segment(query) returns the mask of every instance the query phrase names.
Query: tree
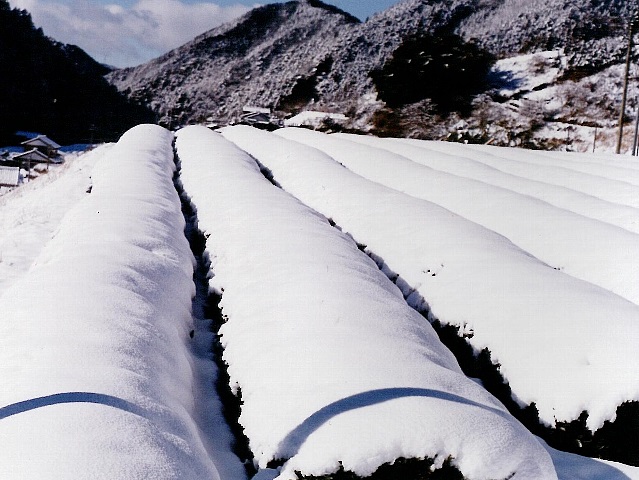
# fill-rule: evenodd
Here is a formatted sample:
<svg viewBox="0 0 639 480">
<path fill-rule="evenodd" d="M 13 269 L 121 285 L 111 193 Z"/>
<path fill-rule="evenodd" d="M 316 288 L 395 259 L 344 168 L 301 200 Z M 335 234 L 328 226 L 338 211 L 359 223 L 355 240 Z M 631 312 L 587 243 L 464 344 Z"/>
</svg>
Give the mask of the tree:
<svg viewBox="0 0 639 480">
<path fill-rule="evenodd" d="M 494 61 L 493 56 L 473 43 L 464 41 L 461 37 L 448 33 L 437 35 L 419 33 L 404 40 L 383 67 L 369 73 L 380 97 L 391 109 L 429 99 L 434 103 L 436 112 L 443 115 L 457 110 L 463 115 L 470 114 L 472 97 L 487 88 L 487 75 Z"/>
</svg>

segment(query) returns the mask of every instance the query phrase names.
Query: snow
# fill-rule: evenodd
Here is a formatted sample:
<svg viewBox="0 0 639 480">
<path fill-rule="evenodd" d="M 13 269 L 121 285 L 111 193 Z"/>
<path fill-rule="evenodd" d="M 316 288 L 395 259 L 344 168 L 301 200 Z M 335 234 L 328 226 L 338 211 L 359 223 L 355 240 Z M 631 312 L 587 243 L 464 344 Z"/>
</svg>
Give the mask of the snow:
<svg viewBox="0 0 639 480">
<path fill-rule="evenodd" d="M 443 142 L 430 142 L 429 148 L 450 153 L 463 148 L 467 155 L 473 149 L 473 159 L 506 173 L 546 183 L 565 187 L 614 203 L 639 208 L 639 199 L 636 194 L 636 186 L 625 181 L 615 180 L 552 165 L 536 165 L 522 161 L 523 156 L 528 158 L 531 154 L 522 149 L 511 149 L 500 147 L 493 147 L 489 149 L 485 146 L 477 145 L 447 144 Z M 593 154 L 590 158 L 597 158 Z"/>
<path fill-rule="evenodd" d="M 489 152 L 496 156 L 533 165 L 559 168 L 561 172 L 574 170 L 574 171 L 619 182 L 626 182 L 636 186 L 639 185 L 639 171 L 628 161 L 624 162 L 623 165 L 616 164 L 608 159 L 604 161 L 596 162 L 581 161 L 577 162 L 570 158 L 570 155 L 564 154 L 560 155 L 554 154 L 549 155 L 545 152 L 523 155 L 496 147 L 488 148 L 484 146 L 475 146 L 471 148 L 481 151 Z M 582 159 L 590 157 L 594 159 L 599 158 L 594 155 L 586 155 L 581 157 Z"/>
<path fill-rule="evenodd" d="M 639 235 L 560 208 L 538 199 L 516 193 L 508 189 L 440 171 L 413 162 L 405 157 L 366 145 L 350 143 L 342 138 L 302 129 L 283 129 L 278 134 L 320 149 L 345 166 L 361 176 L 421 199 L 430 201 L 506 237 L 519 247 L 546 263 L 571 275 L 609 290 L 639 305 Z M 635 195 L 639 199 L 639 188 L 635 187 Z M 604 208 L 600 216 L 607 215 Z"/>
<path fill-rule="evenodd" d="M 639 468 L 629 466 L 616 462 L 588 458 L 573 454 L 559 451 L 544 444 L 552 458 L 559 475 L 560 480 L 635 480 L 639 478 Z"/>
<path fill-rule="evenodd" d="M 13 283 L 27 272 L 34 259 L 54 234 L 65 214 L 80 200 L 84 197 L 91 184 L 90 175 L 95 163 L 109 152 L 111 145 L 104 145 L 80 157 L 68 157 L 64 165 L 52 167 L 49 172 L 5 194 L 0 197 L 0 295 Z"/>
<path fill-rule="evenodd" d="M 561 50 L 545 51 L 501 59 L 496 61 L 491 73 L 501 78 L 506 84 L 498 91 L 499 95 L 506 97 L 520 96 L 528 94 L 549 84 L 557 82 L 558 78 L 566 64 L 566 58 Z"/>
<path fill-rule="evenodd" d="M 157 126 L 143 125 L 129 131 L 92 167 L 93 190 L 65 214 L 54 236 L 42 250 L 28 273 L 11 285 L 0 298 L 0 373 L 4 387 L 0 392 L 0 477 L 16 479 L 140 479 L 219 479 L 194 419 L 198 414 L 192 391 L 197 388 L 190 345 L 193 258 L 183 233 L 184 221 L 173 182 L 172 134 Z M 86 172 L 73 172 L 32 193 L 36 196 L 49 191 L 55 201 L 57 191 L 66 182 L 77 199 L 79 185 L 86 189 Z M 93 161 L 79 161 L 72 169 L 88 167 Z M 32 208 L 24 195 L 25 215 Z M 225 439 L 221 438 L 218 447 L 222 449 Z"/>
<path fill-rule="evenodd" d="M 347 235 L 330 226 L 326 219 L 267 181 L 252 158 L 219 135 L 201 127 L 189 127 L 178 132 L 176 145 L 181 164 L 181 181 L 197 210 L 200 229 L 207 235 L 207 252 L 211 259 L 211 287 L 222 294 L 221 306 L 227 321 L 220 331 L 233 387 L 241 392 L 243 405 L 240 421 L 264 478 L 273 478 L 273 471 L 265 469 L 271 460 L 286 459 L 277 479 L 296 479 L 296 470 L 305 475 L 321 475 L 336 471 L 341 466 L 362 476 L 370 475 L 381 465 L 399 458 L 436 458 L 439 465 L 449 456 L 469 479 L 505 478 L 556 479 L 554 468 L 544 448 L 479 385 L 462 374 L 452 354 L 442 344 L 426 320 L 406 304 L 401 293 Z M 278 156 L 280 152 L 256 134 L 245 137 L 268 157 Z M 247 133 L 253 130 L 231 129 L 224 134 Z"/>
<path fill-rule="evenodd" d="M 284 120 L 284 125 L 288 127 L 297 126 L 320 126 L 323 121 L 330 120 L 338 122 L 345 122 L 349 118 L 342 114 L 313 111 L 304 111 L 292 117 Z"/>
<path fill-rule="evenodd" d="M 470 219 L 459 197 L 482 203 L 506 191 L 509 205 L 522 205 L 519 215 L 531 222 L 542 215 L 550 227 L 563 228 L 578 213 L 585 237 L 600 235 L 601 252 L 593 252 L 604 270 L 619 261 L 602 250 L 624 250 L 616 239 L 636 234 L 637 163 L 621 156 L 565 154 L 406 140 L 330 135 L 334 155 L 355 168 L 358 155 L 368 153 L 366 169 L 379 167 L 378 184 L 353 173 L 319 150 L 244 126 L 222 131 L 246 152 L 206 129 L 191 127 L 178 133 L 183 181 L 195 205 L 212 263 L 210 287 L 223 294 L 222 309 L 228 320 L 221 332 L 233 388 L 242 394 L 242 423 L 260 469 L 255 479 L 296 479 L 296 472 L 319 475 L 343 466 L 364 475 L 399 457 L 436 457 L 437 466 L 450 454 L 468 478 L 549 478 L 565 480 L 639 480 L 639 468 L 560 452 L 528 434 L 479 383 L 465 377 L 424 318 L 409 307 L 462 329 L 475 349 L 489 348 L 521 405 L 535 401 L 545 423 L 574 419 L 586 408 L 591 430 L 614 418 L 616 406 L 626 400 L 639 400 L 638 306 L 607 290 L 567 274 L 567 255 L 545 230 L 546 246 L 560 257 L 558 272 L 522 246 Z M 117 144 L 97 147 L 0 197 L 0 377 L 0 478 L 115 479 L 158 478 L 245 480 L 244 467 L 231 450 L 233 440 L 214 387 L 217 377 L 210 320 L 192 317 L 193 258 L 183 233 L 185 224 L 173 183 L 172 133 L 148 124 L 129 131 Z M 270 170 L 284 191 L 269 184 L 249 154 Z M 408 177 L 422 186 L 408 195 L 380 184 L 411 187 Z M 583 261 L 585 248 L 580 239 L 566 241 Z M 278 469 L 266 464 L 278 457 L 287 461 Z M 359 251 L 353 237 L 360 245 L 378 264 Z"/>
<path fill-rule="evenodd" d="M 487 346 L 518 400 L 524 404 L 536 403 L 541 419 L 549 424 L 576 419 L 584 409 L 588 411 L 588 428 L 597 429 L 607 420 L 614 419 L 617 406 L 625 400 L 639 400 L 639 354 L 634 343 L 639 334 L 639 307 L 604 289 L 555 270 L 501 236 L 434 203 L 412 197 L 359 177 L 316 149 L 274 135 L 239 126 L 222 130 L 224 135 L 252 155 L 273 173 L 275 181 L 306 204 L 330 218 L 367 248 L 388 275 L 399 277 L 397 283 L 409 303 L 445 323 L 456 325 L 473 335 L 469 340 L 477 352 Z M 389 170 L 388 177 L 401 176 L 401 169 Z M 452 190 L 451 197 L 460 194 L 459 190 Z"/>
<path fill-rule="evenodd" d="M 453 144 L 447 154 L 446 145 L 439 142 L 418 141 L 401 139 L 385 139 L 369 136 L 342 134 L 334 134 L 338 137 L 384 149 L 403 156 L 413 161 L 436 170 L 480 181 L 492 185 L 505 188 L 515 192 L 539 199 L 569 211 L 623 228 L 635 233 L 639 233 L 639 210 L 631 207 L 614 203 L 562 186 L 554 185 L 506 173 L 476 160 L 472 148 L 460 148 Z M 579 153 L 580 164 L 589 157 Z M 562 158 L 569 159 L 572 154 L 562 153 Z M 495 151 L 499 151 L 499 147 L 491 147 Z"/>
</svg>

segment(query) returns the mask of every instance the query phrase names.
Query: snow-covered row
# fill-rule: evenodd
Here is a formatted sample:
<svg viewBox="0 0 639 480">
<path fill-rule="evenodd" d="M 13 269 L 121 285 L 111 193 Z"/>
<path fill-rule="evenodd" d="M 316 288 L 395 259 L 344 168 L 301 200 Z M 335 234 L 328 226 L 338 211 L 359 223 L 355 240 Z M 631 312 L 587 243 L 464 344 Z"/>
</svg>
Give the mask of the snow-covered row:
<svg viewBox="0 0 639 480">
<path fill-rule="evenodd" d="M 366 178 L 418 198 L 430 201 L 506 237 L 516 245 L 551 266 L 579 278 L 609 290 L 639 305 L 639 235 L 628 231 L 554 206 L 541 200 L 478 181 L 435 170 L 388 151 L 317 132 L 298 128 L 289 128 L 278 130 L 277 135 L 320 149 L 352 171 Z"/>
<path fill-rule="evenodd" d="M 458 155 L 468 155 L 468 149 L 477 150 L 472 154 L 473 159 L 507 173 L 550 184 L 562 186 L 594 196 L 613 203 L 639 208 L 639 202 L 636 185 L 620 180 L 614 180 L 599 176 L 576 171 L 572 169 L 547 165 L 536 165 L 509 158 L 502 158 L 511 155 L 510 150 L 518 150 L 501 147 L 493 147 L 488 150 L 486 146 L 466 145 L 450 142 L 427 142 L 427 149 Z M 404 139 L 400 141 L 419 146 L 425 146 L 423 141 L 411 139 Z M 515 156 L 530 155 L 528 151 L 522 149 L 511 154 Z"/>
<path fill-rule="evenodd" d="M 618 405 L 627 400 L 639 400 L 639 351 L 635 348 L 639 330 L 639 307 L 605 290 L 555 270 L 516 247 L 506 239 L 435 204 L 409 196 L 359 177 L 319 151 L 304 145 L 246 127 L 231 127 L 223 130 L 223 134 L 252 155 L 273 173 L 275 181 L 306 204 L 329 217 L 385 262 L 386 272 L 400 274 L 398 282 L 409 302 L 419 309 L 430 305 L 432 315 L 445 323 L 456 325 L 471 335 L 470 342 L 478 350 L 488 347 L 517 398 L 526 404 L 535 402 L 542 420 L 552 425 L 557 421 L 575 419 L 583 409 L 589 411 L 588 426 L 593 429 L 600 427 L 606 419 L 613 419 Z"/>
<path fill-rule="evenodd" d="M 0 445 L 0 478 L 15 479 L 219 479 L 194 422 L 194 378 L 188 344 L 190 340 L 193 257 L 183 233 L 184 221 L 173 182 L 172 134 L 158 126 L 144 125 L 128 131 L 93 169 L 93 191 L 65 215 L 54 238 L 44 248 L 31 270 L 0 297 Z"/>
<path fill-rule="evenodd" d="M 228 320 L 220 330 L 232 385 L 241 391 L 243 405 L 240 420 L 260 469 L 274 460 L 286 460 L 277 478 L 295 480 L 299 471 L 303 476 L 333 473 L 341 467 L 365 477 L 382 465 L 400 458 L 435 458 L 439 465 L 449 456 L 468 479 L 511 478 L 549 479 L 557 477 L 546 450 L 488 392 L 464 376 L 451 353 L 443 346 L 429 324 L 405 302 L 400 292 L 357 247 L 351 238 L 331 226 L 327 220 L 267 181 L 252 158 L 221 136 L 202 127 L 188 127 L 177 133 L 176 147 L 181 164 L 181 182 L 197 210 L 200 229 L 206 233 L 212 271 L 211 287 L 222 293 L 221 307 Z M 247 137 L 247 141 L 269 149 L 260 139 Z"/>
<path fill-rule="evenodd" d="M 418 146 L 399 139 L 347 134 L 334 134 L 339 137 L 391 151 L 418 163 L 440 171 L 476 180 L 542 200 L 563 209 L 610 224 L 618 226 L 635 233 L 639 233 L 639 209 L 611 202 L 564 187 L 545 183 L 505 173 L 495 168 L 472 159 L 473 151 L 466 148 L 465 156 L 428 149 L 431 142 L 424 141 Z"/>
<path fill-rule="evenodd" d="M 53 235 L 66 212 L 85 196 L 90 183 L 90 175 L 94 164 L 109 151 L 112 145 L 102 145 L 94 150 L 75 158 L 67 158 L 64 165 L 50 168 L 50 172 L 0 197 L 0 295 L 14 282 L 27 272 L 33 260 Z"/>
<path fill-rule="evenodd" d="M 588 163 L 610 165 L 621 167 L 626 169 L 639 170 L 639 163 L 634 159 L 630 158 L 626 155 L 621 155 L 613 153 L 590 153 L 586 154 L 575 152 L 545 151 L 538 151 L 539 154 L 547 158 L 559 158 L 565 161 L 570 161 L 580 163 Z M 489 145 L 482 148 L 488 149 Z"/>
<path fill-rule="evenodd" d="M 492 154 L 505 159 L 518 161 L 534 165 L 556 167 L 563 169 L 571 170 L 608 179 L 629 183 L 635 185 L 639 185 L 639 171 L 635 168 L 631 168 L 629 157 L 626 156 L 623 164 L 609 161 L 605 162 L 597 161 L 575 161 L 575 157 L 569 154 L 557 155 L 557 151 L 550 154 L 543 152 L 536 152 L 523 149 L 511 149 L 479 145 L 471 145 L 469 149 Z M 588 159 L 589 155 L 580 154 L 582 158 Z M 593 160 L 597 160 L 596 156 Z"/>
</svg>

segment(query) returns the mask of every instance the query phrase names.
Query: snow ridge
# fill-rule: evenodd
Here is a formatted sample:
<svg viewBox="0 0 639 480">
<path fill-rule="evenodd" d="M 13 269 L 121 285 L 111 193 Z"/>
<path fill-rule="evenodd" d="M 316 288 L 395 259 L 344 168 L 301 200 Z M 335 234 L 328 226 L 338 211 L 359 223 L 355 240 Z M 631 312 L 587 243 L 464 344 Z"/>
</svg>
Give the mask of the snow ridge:
<svg viewBox="0 0 639 480">
<path fill-rule="evenodd" d="M 294 480 L 298 471 L 304 476 L 330 474 L 342 467 L 363 477 L 371 474 L 380 466 L 400 458 L 433 458 L 439 467 L 448 456 L 467 478 L 556 479 L 554 468 L 545 450 L 488 392 L 462 374 L 455 360 L 426 321 L 405 303 L 401 293 L 349 237 L 333 228 L 326 219 L 268 182 L 253 159 L 221 136 L 202 127 L 188 127 L 178 132 L 176 146 L 182 167 L 181 180 L 198 211 L 199 226 L 208 235 L 207 246 L 212 268 L 211 287 L 222 294 L 221 308 L 228 320 L 220 330 L 232 383 L 241 392 L 243 405 L 240 419 L 259 467 L 263 470 L 275 460 L 284 460 L 278 479 Z"/>
<path fill-rule="evenodd" d="M 246 127 L 231 127 L 223 130 L 223 135 L 252 155 L 273 173 L 275 179 L 287 191 L 336 222 L 402 277 L 405 297 L 418 309 L 426 299 L 432 315 L 443 323 L 457 326 L 464 332 L 472 332 L 469 341 L 476 351 L 488 348 L 516 397 L 524 406 L 535 401 L 541 420 L 549 424 L 576 419 L 584 409 L 589 412 L 588 427 L 595 431 L 607 420 L 613 420 L 618 406 L 625 401 L 639 400 L 639 385 L 636 374 L 639 368 L 639 355 L 633 341 L 639 334 L 639 306 L 592 284 L 579 280 L 549 267 L 501 236 L 433 203 L 412 197 L 364 179 L 348 170 L 324 153 L 302 144 Z"/>
<path fill-rule="evenodd" d="M 193 371 L 188 347 L 191 313 L 193 257 L 183 233 L 184 223 L 172 178 L 175 169 L 171 145 L 173 134 L 157 126 L 145 125 L 129 130 L 92 171 L 93 192 L 66 214 L 54 238 L 48 243 L 29 272 L 0 298 L 0 371 L 5 386 L 0 391 L 0 477 L 16 479 L 56 478 L 61 479 L 219 479 L 217 471 L 206 451 L 193 418 Z"/>
<path fill-rule="evenodd" d="M 341 138 L 297 128 L 288 128 L 277 131 L 278 135 L 318 148 L 354 172 L 366 178 L 418 198 L 430 201 L 506 237 L 514 244 L 542 261 L 571 275 L 611 291 L 639 305 L 639 236 L 620 228 L 557 207 L 541 200 L 516 193 L 506 188 L 493 186 L 480 181 L 439 171 L 411 161 L 403 156 Z M 633 191 L 636 199 L 639 188 L 628 188 L 624 191 Z M 602 248 L 606 243 L 611 244 L 615 248 Z"/>
</svg>

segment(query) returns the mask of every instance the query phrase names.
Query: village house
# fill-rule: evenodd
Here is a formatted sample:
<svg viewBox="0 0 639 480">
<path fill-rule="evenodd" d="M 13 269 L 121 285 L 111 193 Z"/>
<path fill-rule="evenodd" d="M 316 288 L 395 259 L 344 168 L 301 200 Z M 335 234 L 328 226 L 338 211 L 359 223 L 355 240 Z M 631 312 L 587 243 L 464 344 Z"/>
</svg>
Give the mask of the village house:
<svg viewBox="0 0 639 480">
<path fill-rule="evenodd" d="M 45 135 L 39 135 L 35 137 L 22 142 L 20 143 L 23 147 L 25 152 L 31 151 L 32 149 L 36 149 L 45 155 L 49 158 L 52 158 L 58 156 L 58 150 L 62 147 Z"/>
<path fill-rule="evenodd" d="M 47 163 L 47 171 L 51 160 L 50 157 L 43 153 L 35 147 L 33 149 L 20 154 L 14 156 L 11 161 L 13 165 L 22 168 L 26 169 L 29 176 L 31 171 L 31 166 L 40 163 Z"/>
<path fill-rule="evenodd" d="M 273 130 L 280 126 L 278 119 L 274 117 L 270 109 L 266 108 L 250 106 L 243 107 L 243 112 L 239 123 L 253 126 L 257 128 L 261 128 L 269 130 Z"/>
</svg>

